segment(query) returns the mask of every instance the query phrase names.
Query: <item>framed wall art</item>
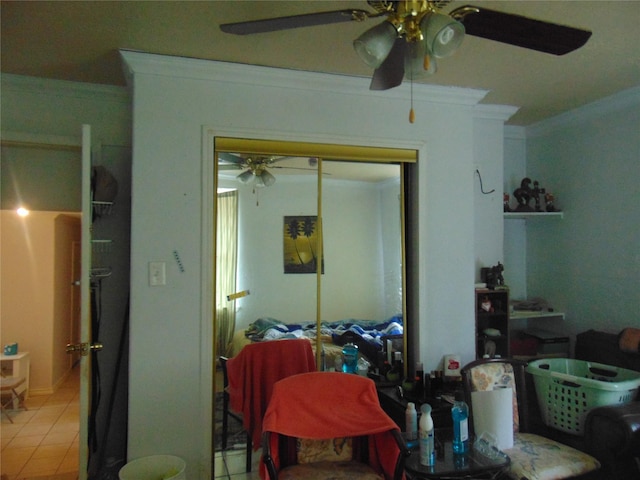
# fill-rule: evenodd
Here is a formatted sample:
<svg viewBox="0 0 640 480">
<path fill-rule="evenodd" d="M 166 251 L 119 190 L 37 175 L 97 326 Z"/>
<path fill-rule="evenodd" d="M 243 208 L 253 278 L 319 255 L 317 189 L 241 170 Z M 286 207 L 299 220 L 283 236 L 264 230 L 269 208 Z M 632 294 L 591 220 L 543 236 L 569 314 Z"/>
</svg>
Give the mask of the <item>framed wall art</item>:
<svg viewBox="0 0 640 480">
<path fill-rule="evenodd" d="M 319 236 L 318 227 L 318 220 L 317 216 L 284 216 L 283 235 L 284 269 L 284 274 L 295 273 L 317 273 Z M 324 261 L 322 261 L 322 273 L 324 273 Z"/>
</svg>

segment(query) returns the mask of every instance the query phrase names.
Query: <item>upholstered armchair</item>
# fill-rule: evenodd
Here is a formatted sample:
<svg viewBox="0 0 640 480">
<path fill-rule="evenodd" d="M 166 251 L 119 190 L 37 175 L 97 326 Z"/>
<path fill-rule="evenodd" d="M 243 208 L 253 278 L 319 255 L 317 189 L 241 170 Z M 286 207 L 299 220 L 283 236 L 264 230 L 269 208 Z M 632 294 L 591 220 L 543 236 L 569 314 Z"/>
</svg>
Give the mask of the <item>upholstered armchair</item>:
<svg viewBox="0 0 640 480">
<path fill-rule="evenodd" d="M 466 400 L 470 407 L 470 429 L 473 427 L 473 410 L 471 393 L 477 391 L 487 391 L 507 387 L 513 391 L 513 418 L 514 440 L 513 447 L 503 451 L 512 459 L 508 477 L 518 480 L 548 480 L 578 477 L 598 469 L 601 465 L 594 457 L 566 445 L 542 436 L 530 433 L 525 376 L 526 362 L 513 359 L 477 359 L 461 369 Z"/>
</svg>

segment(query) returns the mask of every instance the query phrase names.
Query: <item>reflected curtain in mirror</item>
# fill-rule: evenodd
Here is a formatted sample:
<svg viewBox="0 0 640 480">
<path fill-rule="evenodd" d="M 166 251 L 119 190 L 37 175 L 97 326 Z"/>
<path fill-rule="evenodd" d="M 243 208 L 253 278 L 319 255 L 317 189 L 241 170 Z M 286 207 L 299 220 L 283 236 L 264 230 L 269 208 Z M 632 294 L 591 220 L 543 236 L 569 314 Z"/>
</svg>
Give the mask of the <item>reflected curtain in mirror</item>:
<svg viewBox="0 0 640 480">
<path fill-rule="evenodd" d="M 216 262 L 218 267 L 216 271 L 216 305 L 217 327 L 216 358 L 222 355 L 228 355 L 235 329 L 235 300 L 228 300 L 227 296 L 235 293 L 236 285 L 237 256 L 238 248 L 238 197 L 237 190 L 218 193 L 217 206 L 216 251 L 217 257 Z"/>
</svg>

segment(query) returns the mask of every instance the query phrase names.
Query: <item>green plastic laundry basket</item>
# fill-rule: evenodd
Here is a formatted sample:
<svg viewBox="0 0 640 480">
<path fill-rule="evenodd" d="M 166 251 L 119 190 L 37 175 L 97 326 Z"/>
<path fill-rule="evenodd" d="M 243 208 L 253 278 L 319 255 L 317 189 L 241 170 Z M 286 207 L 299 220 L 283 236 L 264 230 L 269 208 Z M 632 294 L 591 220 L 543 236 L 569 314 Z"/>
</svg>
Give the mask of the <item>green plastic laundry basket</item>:
<svg viewBox="0 0 640 480">
<path fill-rule="evenodd" d="M 617 405 L 629 403 L 634 399 L 640 386 L 640 372 L 593 362 L 564 358 L 550 358 L 531 361 L 527 368 L 527 372 L 532 374 L 538 401 L 543 421 L 547 426 L 575 435 L 583 435 L 586 416 L 591 409 L 600 406 Z"/>
</svg>

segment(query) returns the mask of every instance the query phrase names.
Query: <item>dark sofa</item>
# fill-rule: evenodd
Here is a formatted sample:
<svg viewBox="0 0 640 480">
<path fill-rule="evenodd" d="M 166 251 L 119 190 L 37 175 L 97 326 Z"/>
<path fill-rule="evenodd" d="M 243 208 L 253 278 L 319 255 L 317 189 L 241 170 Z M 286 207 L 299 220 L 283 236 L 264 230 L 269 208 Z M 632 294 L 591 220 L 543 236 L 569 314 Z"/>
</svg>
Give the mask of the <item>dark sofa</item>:
<svg viewBox="0 0 640 480">
<path fill-rule="evenodd" d="M 601 363 L 622 368 L 638 371 L 640 372 L 640 353 L 625 352 L 620 349 L 619 342 L 620 334 L 609 333 L 593 330 L 589 330 L 576 336 L 575 354 L 575 358 L 579 360 L 584 360 Z"/>
<path fill-rule="evenodd" d="M 588 452 L 600 460 L 603 466 L 602 474 L 607 474 L 606 478 L 627 479 L 640 479 L 640 398 L 636 397 L 635 401 L 625 405 L 602 407 L 595 408 L 589 412 L 585 423 L 584 450 Z M 575 359 L 601 363 L 640 372 L 640 352 L 625 351 L 621 349 L 621 335 L 597 331 L 591 329 L 576 336 Z"/>
</svg>

